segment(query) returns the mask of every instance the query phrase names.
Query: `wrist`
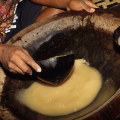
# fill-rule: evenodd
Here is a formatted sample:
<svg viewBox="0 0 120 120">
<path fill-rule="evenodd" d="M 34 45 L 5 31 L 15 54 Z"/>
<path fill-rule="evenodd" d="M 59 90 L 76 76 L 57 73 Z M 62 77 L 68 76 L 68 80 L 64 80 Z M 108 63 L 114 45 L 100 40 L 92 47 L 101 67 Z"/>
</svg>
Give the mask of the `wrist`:
<svg viewBox="0 0 120 120">
<path fill-rule="evenodd" d="M 0 58 L 1 56 L 4 51 L 8 46 L 9 45 L 1 44 L 0 45 Z"/>
</svg>

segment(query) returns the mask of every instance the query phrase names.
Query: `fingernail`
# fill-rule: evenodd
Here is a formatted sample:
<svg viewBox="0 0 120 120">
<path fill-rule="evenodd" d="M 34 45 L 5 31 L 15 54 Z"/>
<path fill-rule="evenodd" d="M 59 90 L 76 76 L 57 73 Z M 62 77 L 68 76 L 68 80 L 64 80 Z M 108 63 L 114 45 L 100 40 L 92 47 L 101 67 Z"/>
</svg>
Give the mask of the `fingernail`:
<svg viewBox="0 0 120 120">
<path fill-rule="evenodd" d="M 37 68 L 37 72 L 41 72 L 41 68 Z"/>
<path fill-rule="evenodd" d="M 90 11 L 93 12 L 96 10 L 93 8 L 91 8 Z"/>
<path fill-rule="evenodd" d="M 36 67 L 36 71 L 39 72 L 41 72 L 41 68 L 38 64 Z"/>
<path fill-rule="evenodd" d="M 41 68 L 37 63 L 35 67 L 37 72 L 41 72 Z"/>
</svg>

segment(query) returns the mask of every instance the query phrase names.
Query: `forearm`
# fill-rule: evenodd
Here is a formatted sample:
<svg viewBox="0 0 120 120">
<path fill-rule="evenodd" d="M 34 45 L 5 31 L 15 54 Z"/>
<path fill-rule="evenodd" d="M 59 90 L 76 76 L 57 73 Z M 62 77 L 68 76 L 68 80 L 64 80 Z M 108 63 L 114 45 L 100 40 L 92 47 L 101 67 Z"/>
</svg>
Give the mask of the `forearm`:
<svg viewBox="0 0 120 120">
<path fill-rule="evenodd" d="M 0 59 L 2 54 L 4 50 L 4 49 L 6 46 L 4 44 L 0 44 Z"/>
<path fill-rule="evenodd" d="M 50 7 L 49 7 L 47 8 L 42 12 L 41 12 L 39 16 L 37 17 L 36 22 L 39 21 L 43 20 L 44 19 L 52 16 L 66 11 L 63 10 Z"/>
<path fill-rule="evenodd" d="M 39 4 L 51 7 L 53 7 L 65 9 L 68 11 L 72 10 L 75 11 L 80 11 L 84 10 L 91 13 L 95 11 L 96 10 L 94 9 L 99 7 L 90 0 L 31 0 L 31 1 L 36 3 Z"/>
<path fill-rule="evenodd" d="M 30 0 L 33 2 L 43 5 L 53 7 L 59 8 L 63 8 L 63 9 L 67 8 L 67 5 L 70 0 Z"/>
</svg>

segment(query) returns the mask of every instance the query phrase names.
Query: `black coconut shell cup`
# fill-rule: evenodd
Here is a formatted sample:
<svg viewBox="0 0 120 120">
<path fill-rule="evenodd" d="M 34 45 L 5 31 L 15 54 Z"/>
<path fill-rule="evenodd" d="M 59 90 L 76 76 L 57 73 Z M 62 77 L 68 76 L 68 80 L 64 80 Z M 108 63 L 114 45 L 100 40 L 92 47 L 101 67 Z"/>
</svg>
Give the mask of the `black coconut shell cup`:
<svg viewBox="0 0 120 120">
<path fill-rule="evenodd" d="M 28 88 L 36 79 L 33 77 L 18 77 L 16 78 L 12 76 L 7 76 L 2 95 L 1 105 L 9 109 L 15 117 L 21 120 L 80 120 L 113 120 L 117 119 L 120 115 L 120 50 L 115 43 L 113 37 L 114 32 L 120 25 L 120 17 L 119 10 L 120 12 L 120 7 L 115 8 L 107 10 L 96 10 L 96 12 L 92 14 L 89 14 L 85 12 L 68 12 L 34 24 L 25 29 L 12 38 L 8 43 L 9 44 L 17 45 L 22 47 L 29 51 L 31 55 L 35 60 L 48 59 L 48 58 L 61 55 L 69 51 L 73 51 L 75 55 L 75 59 L 83 58 L 89 62 L 90 66 L 94 67 L 101 73 L 103 80 L 102 88 L 94 101 L 83 109 L 71 114 L 62 116 L 46 116 L 31 110 L 16 100 L 15 96 L 16 92 L 24 88 Z"/>
<path fill-rule="evenodd" d="M 37 61 L 38 65 L 42 68 L 42 72 L 35 72 L 34 70 L 33 74 L 37 77 L 37 79 L 43 82 L 47 83 L 51 85 L 59 85 L 63 83 L 68 78 L 72 72 L 72 71 L 74 64 L 74 54 L 68 54 L 70 55 L 66 55 L 56 56 L 45 60 Z"/>
<path fill-rule="evenodd" d="M 118 27 L 115 31 L 113 36 L 114 40 L 115 43 L 119 46 L 120 46 L 119 41 L 120 43 L 120 27 Z"/>
</svg>

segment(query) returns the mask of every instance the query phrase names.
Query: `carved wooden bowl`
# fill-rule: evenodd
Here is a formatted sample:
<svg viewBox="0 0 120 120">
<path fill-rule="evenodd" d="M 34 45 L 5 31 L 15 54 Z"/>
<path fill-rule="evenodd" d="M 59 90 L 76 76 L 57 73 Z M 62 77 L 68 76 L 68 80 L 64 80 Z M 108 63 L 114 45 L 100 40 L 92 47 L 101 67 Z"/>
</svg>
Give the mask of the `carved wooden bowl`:
<svg viewBox="0 0 120 120">
<path fill-rule="evenodd" d="M 92 66 L 96 68 L 101 72 L 103 79 L 103 84 L 101 90 L 96 98 L 90 105 L 83 109 L 77 112 L 67 115 L 54 117 L 42 115 L 35 112 L 22 105 L 14 98 L 16 91 L 22 88 L 26 88 L 33 83 L 35 77 L 31 77 L 25 76 L 24 77 L 18 76 L 14 76 L 10 74 L 6 73 L 7 75 L 4 86 L 2 95 L 1 106 L 10 110 L 15 117 L 21 120 L 71 120 L 75 119 L 92 120 L 113 120 L 117 119 L 120 115 L 120 56 L 120 49 L 113 41 L 113 36 L 114 32 L 120 25 L 120 15 L 117 14 L 120 9 L 119 7 L 111 10 L 97 10 L 95 14 L 90 14 L 83 12 L 77 13 L 72 12 L 59 15 L 43 21 L 34 24 L 25 29 L 12 38 L 8 43 L 9 44 L 17 45 L 22 47 L 28 50 L 31 55 L 34 59 L 45 59 L 53 56 L 58 55 L 71 51 L 75 53 L 75 58 L 83 58 L 87 60 L 90 64 Z M 10 119 L 5 119 L 8 120 Z"/>
</svg>

